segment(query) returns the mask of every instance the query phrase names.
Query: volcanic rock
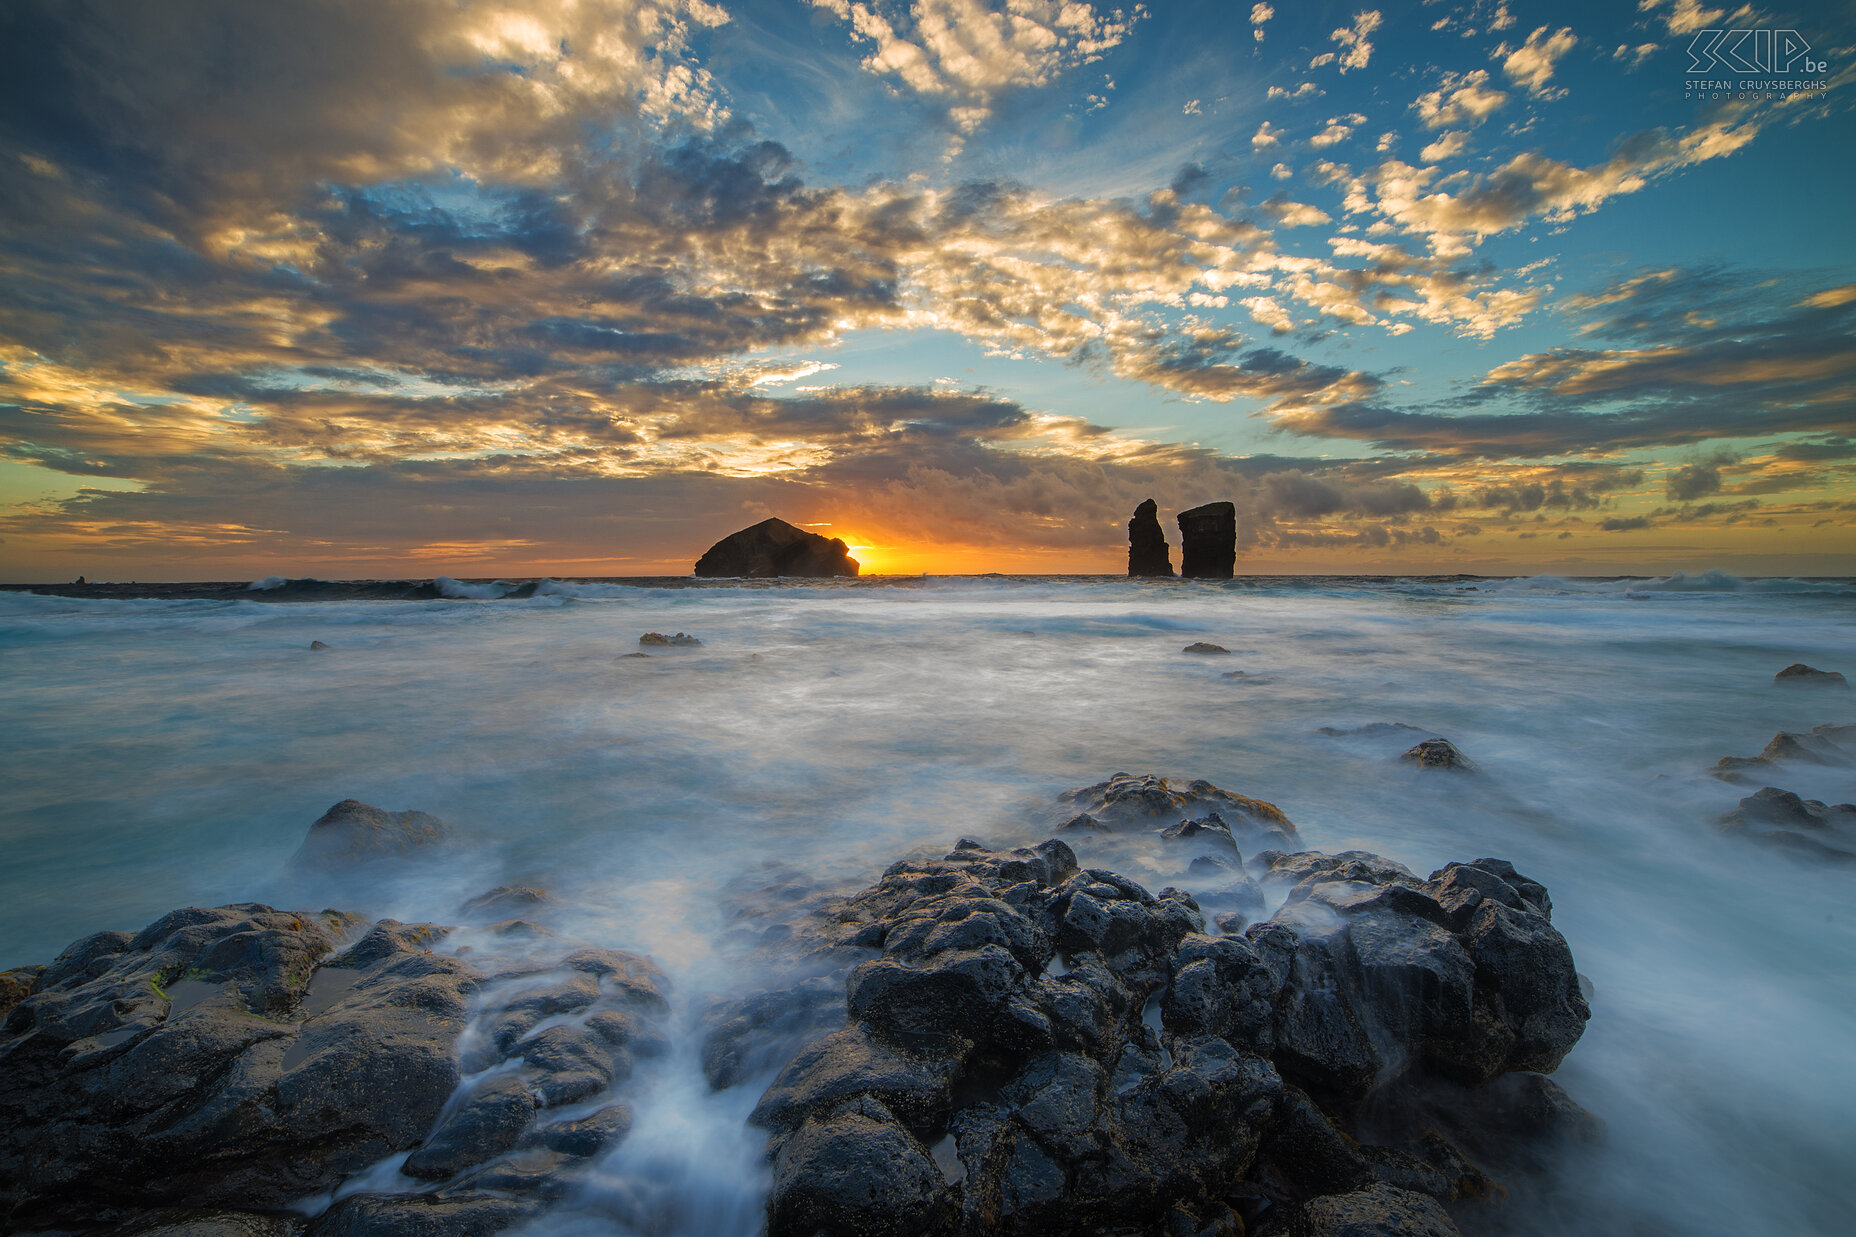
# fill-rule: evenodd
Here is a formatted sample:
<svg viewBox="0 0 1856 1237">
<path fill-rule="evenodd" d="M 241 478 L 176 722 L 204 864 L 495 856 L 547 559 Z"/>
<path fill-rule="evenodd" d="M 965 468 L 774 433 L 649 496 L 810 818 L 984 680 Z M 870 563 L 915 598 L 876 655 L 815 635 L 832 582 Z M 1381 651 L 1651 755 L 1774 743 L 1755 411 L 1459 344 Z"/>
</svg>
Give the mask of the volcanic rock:
<svg viewBox="0 0 1856 1237">
<path fill-rule="evenodd" d="M 1452 743 L 1442 738 L 1431 738 L 1422 741 L 1403 753 L 1399 759 L 1423 769 L 1439 769 L 1463 771 L 1475 771 L 1478 767 L 1460 752 Z"/>
<path fill-rule="evenodd" d="M 1153 499 L 1147 499 L 1138 506 L 1128 524 L 1129 547 L 1128 572 L 1129 577 L 1173 577 L 1168 544 L 1157 516 L 1157 508 Z"/>
<path fill-rule="evenodd" d="M 394 1152 L 411 1151 L 403 1171 L 442 1190 L 438 1195 L 353 1195 L 310 1223 L 309 1234 L 490 1234 L 565 1193 L 585 1157 L 625 1136 L 630 1117 L 623 1104 L 549 1123 L 545 1106 L 563 1093 L 584 1100 L 629 1073 L 631 1055 L 661 1051 L 662 978 L 645 959 L 604 949 L 486 957 L 483 967 L 432 951 L 452 929 L 384 920 L 362 933 L 364 921 L 332 911 L 309 915 L 249 904 L 172 912 L 137 934 L 104 931 L 75 943 L 48 967 L 22 971 L 26 993 L 0 1025 L 0 1232 L 91 1229 L 197 1237 L 283 1237 L 258 1211 L 278 1211 L 337 1185 Z M 466 1073 L 480 1076 L 463 1095 L 457 1089 Z"/>
<path fill-rule="evenodd" d="M 1062 841 L 998 852 L 966 839 L 942 860 L 895 863 L 874 887 L 820 909 L 823 920 L 877 942 L 882 953 L 847 972 L 848 1024 L 802 1047 L 763 1096 L 752 1120 L 769 1131 L 773 1174 L 767 1237 L 946 1234 L 955 1237 L 1245 1231 L 1225 1200 L 1271 1200 L 1271 1232 L 1449 1237 L 1456 1231 L 1440 1204 L 1490 1192 L 1489 1178 L 1456 1147 L 1435 1132 L 1377 1145 L 1358 1142 L 1360 1112 L 1390 1123 L 1442 1086 L 1465 1109 L 1507 1071 L 1551 1069 L 1578 1038 L 1588 1014 L 1544 888 L 1499 859 L 1449 865 L 1425 881 L 1378 855 L 1266 852 L 1271 878 L 1296 882 L 1281 912 L 1239 936 L 1207 937 L 1194 899 L 1175 889 L 1156 895 L 1107 869 L 1082 869 Z"/>
<path fill-rule="evenodd" d="M 648 632 L 640 637 L 638 644 L 649 647 L 699 647 L 704 643 L 697 637 L 680 631 L 668 636 L 658 632 Z"/>
<path fill-rule="evenodd" d="M 1135 776 L 1121 771 L 1104 782 L 1066 792 L 1060 797 L 1067 811 L 1081 812 L 1091 818 L 1092 825 L 1108 829 L 1160 826 L 1217 813 L 1235 836 L 1243 833 L 1245 844 L 1277 845 L 1294 841 L 1295 827 L 1278 806 L 1223 790 L 1203 779 L 1195 779 L 1178 789 L 1167 779 L 1151 775 Z"/>
<path fill-rule="evenodd" d="M 311 825 L 308 835 L 290 862 L 297 869 L 325 870 L 350 867 L 378 860 L 398 858 L 449 839 L 452 830 L 440 819 L 420 811 L 389 812 L 351 798 L 336 804 Z"/>
<path fill-rule="evenodd" d="M 1236 528 L 1235 505 L 1230 502 L 1214 502 L 1178 514 L 1177 519 L 1182 539 L 1182 565 L 1180 575 L 1185 578 L 1228 579 L 1233 578 L 1236 552 Z"/>
<path fill-rule="evenodd" d="M 727 536 L 710 547 L 695 564 L 693 574 L 700 577 L 761 578 L 787 576 L 811 577 L 858 576 L 859 564 L 848 556 L 846 544 L 839 538 L 828 539 L 773 517 L 760 523 Z"/>
<path fill-rule="evenodd" d="M 1774 678 L 1775 685 L 1784 686 L 1827 687 L 1847 688 L 1848 684 L 1844 675 L 1839 672 L 1818 670 L 1802 663 L 1795 663 L 1779 671 Z"/>
<path fill-rule="evenodd" d="M 1856 859 L 1856 804 L 1827 805 L 1775 787 L 1765 787 L 1755 794 L 1741 799 L 1735 809 L 1720 820 L 1722 831 L 1747 836 L 1769 845 L 1790 849 L 1811 856 L 1841 860 Z"/>
</svg>

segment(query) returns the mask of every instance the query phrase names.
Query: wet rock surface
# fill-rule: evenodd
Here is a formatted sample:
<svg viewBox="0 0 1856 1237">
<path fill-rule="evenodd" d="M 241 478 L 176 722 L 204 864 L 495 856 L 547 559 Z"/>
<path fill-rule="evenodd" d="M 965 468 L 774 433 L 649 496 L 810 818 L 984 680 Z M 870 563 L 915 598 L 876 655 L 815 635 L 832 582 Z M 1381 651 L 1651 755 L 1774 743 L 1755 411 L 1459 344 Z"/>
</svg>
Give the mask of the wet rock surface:
<svg viewBox="0 0 1856 1237">
<path fill-rule="evenodd" d="M 1447 739 L 1431 738 L 1419 742 L 1401 755 L 1400 760 L 1426 770 L 1449 770 L 1465 772 L 1477 771 L 1477 766 Z"/>
<path fill-rule="evenodd" d="M 693 574 L 700 577 L 765 578 L 787 576 L 809 577 L 858 576 L 859 566 L 841 539 L 824 537 L 773 517 L 760 523 L 727 536 L 710 547 L 695 564 Z"/>
<path fill-rule="evenodd" d="M 1721 818 L 1720 827 L 1724 832 L 1747 837 L 1771 847 L 1788 850 L 1810 858 L 1831 859 L 1841 862 L 1856 861 L 1856 804 L 1828 805 L 1822 801 L 1805 799 L 1793 792 L 1770 786 L 1740 800 L 1736 808 Z"/>
<path fill-rule="evenodd" d="M 566 946 L 540 934 L 489 935 L 534 946 L 533 953 L 482 945 L 450 951 L 454 929 L 432 924 L 373 923 L 331 911 L 312 916 L 249 904 L 173 911 L 139 933 L 103 932 L 76 942 L 49 966 L 8 972 L 24 990 L 0 1026 L 0 1230 L 15 1232 L 104 1227 L 207 1237 L 290 1232 L 464 1234 L 497 1232 L 564 1191 L 588 1159 L 626 1136 L 631 1114 L 608 1094 L 631 1073 L 633 1059 L 663 1052 L 664 981 L 647 960 L 614 951 Z M 313 1219 L 287 1212 L 398 1152 L 410 1152 L 392 1190 L 347 1196 Z"/>
<path fill-rule="evenodd" d="M 416 810 L 390 812 L 351 798 L 337 803 L 311 825 L 306 838 L 290 862 L 295 869 L 307 871 L 340 871 L 371 862 L 402 858 L 429 847 L 444 843 L 453 835 L 449 826 L 435 816 Z"/>
<path fill-rule="evenodd" d="M 786 999 L 759 992 L 711 1033 L 718 1057 L 738 1061 L 758 1038 L 789 1044 L 821 1010 L 820 991 L 842 992 L 841 1011 L 794 1052 L 763 1093 L 752 1120 L 767 1131 L 773 1176 L 767 1235 L 904 1234 L 1455 1234 L 1446 1208 L 1500 1192 L 1491 1173 L 1529 1171 L 1509 1142 L 1550 1136 L 1583 1114 L 1561 1093 L 1513 1086 L 1554 1068 L 1579 1037 L 1589 1014 L 1545 889 L 1499 859 L 1450 864 L 1426 879 L 1374 854 L 1264 851 L 1242 872 L 1236 856 L 1193 864 L 1194 877 L 1287 891 L 1276 913 L 1236 935 L 1218 935 L 1195 896 L 1170 887 L 1156 894 L 1112 871 L 1082 866 L 1064 841 L 1002 851 L 968 839 L 943 858 L 900 862 L 860 894 L 809 901 L 816 928 L 791 936 L 789 958 L 816 971 Z M 1440 1134 L 1437 1104 L 1485 1115 Z M 710 1074 L 719 1087 L 748 1075 L 731 1068 Z"/>
<path fill-rule="evenodd" d="M 1856 764 L 1856 724 L 1822 724 L 1807 732 L 1777 732 L 1757 756 L 1749 757 L 1726 756 L 1719 759 L 1709 772 L 1722 781 L 1739 784 L 1757 784 L 1757 780 L 1773 776 L 1781 762 L 1839 766 Z"/>
<path fill-rule="evenodd" d="M 1823 687 L 1847 689 L 1849 683 L 1841 672 L 1819 670 L 1802 663 L 1794 663 L 1777 672 L 1774 677 L 1775 685 L 1787 687 Z"/>
<path fill-rule="evenodd" d="M 1154 499 L 1147 499 L 1138 505 L 1127 527 L 1129 539 L 1128 573 L 1129 577 L 1173 577 L 1168 544 L 1157 514 L 1157 507 Z"/>
<path fill-rule="evenodd" d="M 1103 782 L 1065 792 L 1060 798 L 1063 811 L 1074 821 L 1075 813 L 1088 817 L 1092 826 L 1107 831 L 1167 827 L 1181 820 L 1216 814 L 1243 844 L 1277 845 L 1294 842 L 1295 826 L 1276 805 L 1224 790 L 1203 779 L 1192 779 L 1182 785 L 1175 779 L 1118 772 Z"/>
</svg>

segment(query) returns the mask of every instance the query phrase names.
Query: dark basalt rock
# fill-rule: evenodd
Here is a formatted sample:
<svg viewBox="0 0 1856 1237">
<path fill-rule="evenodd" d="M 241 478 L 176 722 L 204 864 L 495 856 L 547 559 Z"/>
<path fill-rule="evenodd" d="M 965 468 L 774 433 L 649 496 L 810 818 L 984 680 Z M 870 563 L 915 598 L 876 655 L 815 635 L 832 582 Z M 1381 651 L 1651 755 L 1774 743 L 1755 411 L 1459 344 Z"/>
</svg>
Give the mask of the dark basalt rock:
<svg viewBox="0 0 1856 1237">
<path fill-rule="evenodd" d="M 1757 757 L 1726 756 L 1717 761 L 1710 771 L 1713 776 L 1730 783 L 1747 784 L 1754 779 L 1769 776 L 1780 761 L 1830 765 L 1845 765 L 1856 763 L 1856 724 L 1825 724 L 1814 727 L 1809 733 L 1780 732 L 1776 733 Z"/>
<path fill-rule="evenodd" d="M 1720 819 L 1722 831 L 1746 836 L 1770 846 L 1791 850 L 1806 856 L 1841 861 L 1856 860 L 1856 804 L 1827 805 L 1775 787 L 1767 787 L 1739 801 L 1737 808 Z"/>
<path fill-rule="evenodd" d="M 1233 578 L 1236 553 L 1236 525 L 1235 506 L 1230 502 L 1213 502 L 1178 514 L 1177 519 L 1182 539 L 1182 559 L 1181 576 L 1185 578 L 1228 579 Z"/>
<path fill-rule="evenodd" d="M 1827 687 L 1847 689 L 1848 684 L 1844 675 L 1839 672 L 1818 670 L 1802 663 L 1795 663 L 1779 671 L 1774 678 L 1775 685 L 1791 687 Z"/>
<path fill-rule="evenodd" d="M 1450 1103 L 1469 1109 L 1504 1071 L 1551 1069 L 1578 1038 L 1588 1014 L 1544 888 L 1497 859 L 1449 865 L 1426 880 L 1377 855 L 1266 852 L 1258 861 L 1274 881 L 1293 883 L 1282 911 L 1238 936 L 1207 937 L 1196 899 L 1176 889 L 1156 895 L 1106 869 L 1081 869 L 1063 842 L 999 852 L 967 840 L 942 860 L 897 863 L 869 890 L 820 909 L 823 917 L 882 951 L 846 975 L 848 1024 L 802 1047 L 763 1096 L 752 1120 L 769 1130 L 774 1172 L 767 1237 L 1090 1235 L 1106 1233 L 1241 1233 L 1248 1218 L 1276 1233 L 1454 1235 L 1441 1204 L 1491 1194 L 1491 1179 L 1442 1134 L 1395 1126 L 1447 1088 Z M 1507 1102 L 1488 1123 L 1530 1125 L 1543 1105 Z M 1361 1142 L 1363 1112 L 1395 1129 L 1384 1142 Z"/>
<path fill-rule="evenodd" d="M 1128 524 L 1129 547 L 1128 572 L 1129 577 L 1173 577 L 1168 544 L 1157 516 L 1157 507 L 1153 499 L 1147 499 L 1138 506 Z"/>
<path fill-rule="evenodd" d="M 857 577 L 859 564 L 849 556 L 844 541 L 812 533 L 774 517 L 723 538 L 707 550 L 694 566 L 693 574 L 700 577 Z"/>
<path fill-rule="evenodd" d="M 1279 808 L 1267 802 L 1226 791 L 1203 779 L 1194 779 L 1180 789 L 1167 779 L 1151 775 L 1137 776 L 1122 772 L 1101 783 L 1068 791 L 1060 797 L 1066 809 L 1084 813 L 1095 826 L 1109 830 L 1160 826 L 1185 819 L 1202 818 L 1215 813 L 1234 835 L 1243 833 L 1246 845 L 1256 842 L 1269 845 L 1293 842 L 1296 827 Z"/>
<path fill-rule="evenodd" d="M 1450 741 L 1440 738 L 1429 738 L 1415 745 L 1402 754 L 1399 759 L 1423 769 L 1436 769 L 1472 772 L 1477 770 L 1477 766 L 1460 752 Z"/>
<path fill-rule="evenodd" d="M 476 921 L 493 922 L 519 917 L 550 905 L 552 900 L 546 890 L 534 887 L 505 885 L 497 887 L 465 902 L 461 908 L 462 917 Z"/>
<path fill-rule="evenodd" d="M 1230 654 L 1228 649 L 1214 643 L 1204 642 L 1195 642 L 1181 649 L 1182 653 L 1201 655 L 1221 655 Z"/>
<path fill-rule="evenodd" d="M 329 957 L 355 924 L 334 912 L 309 917 L 251 904 L 173 912 L 137 934 L 103 933 L 77 942 L 46 970 L 0 1031 L 0 1226 L 12 1230 L 106 1221 L 149 1208 L 279 1208 L 424 1137 L 459 1080 L 452 1044 L 464 1024 L 466 999 L 477 983 L 468 966 L 425 950 L 443 930 L 383 922 L 338 960 Z M 333 975 L 336 999 L 321 1009 L 322 977 Z"/>
<path fill-rule="evenodd" d="M 310 826 L 309 833 L 291 861 L 293 868 L 326 871 L 353 867 L 367 862 L 399 858 L 447 840 L 452 830 L 440 819 L 420 811 L 388 812 L 350 798 L 336 804 Z"/>
<path fill-rule="evenodd" d="M 647 632 L 639 638 L 640 645 L 651 647 L 701 647 L 704 641 L 692 635 L 680 631 L 668 636 L 658 632 Z"/>
<path fill-rule="evenodd" d="M 76 942 L 48 967 L 20 971 L 26 992 L 0 1025 L 0 1232 L 105 1226 L 211 1237 L 272 1233 L 262 1213 L 328 1190 L 395 1151 L 410 1151 L 404 1171 L 437 1195 L 357 1195 L 309 1223 L 309 1233 L 462 1234 L 497 1231 L 567 1191 L 584 1158 L 625 1136 L 630 1116 L 622 1104 L 550 1124 L 546 1104 L 588 1099 L 629 1074 L 631 1058 L 664 1050 L 653 1021 L 667 1008 L 658 972 L 644 959 L 610 950 L 540 944 L 554 953 L 506 955 L 473 949 L 478 965 L 432 952 L 452 930 L 438 925 L 365 922 L 333 911 L 311 916 L 249 905 L 174 911 L 138 934 L 105 931 Z M 460 1077 L 504 1065 L 460 1094 Z"/>
</svg>

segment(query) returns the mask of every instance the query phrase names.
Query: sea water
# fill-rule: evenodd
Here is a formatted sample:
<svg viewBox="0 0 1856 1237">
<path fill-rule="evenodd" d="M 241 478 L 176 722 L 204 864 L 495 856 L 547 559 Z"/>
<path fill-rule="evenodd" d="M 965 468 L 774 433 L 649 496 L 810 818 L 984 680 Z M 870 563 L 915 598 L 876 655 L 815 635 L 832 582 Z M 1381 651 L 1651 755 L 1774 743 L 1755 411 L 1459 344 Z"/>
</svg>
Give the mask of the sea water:
<svg viewBox="0 0 1856 1237">
<path fill-rule="evenodd" d="M 729 964 L 724 888 L 774 863 L 857 889 L 902 855 L 945 852 L 962 835 L 1007 845 L 1043 837 L 1057 793 L 1122 771 L 1199 778 L 1280 805 L 1311 849 L 1372 849 L 1423 873 L 1454 859 L 1502 856 L 1551 889 L 1555 919 L 1592 987 L 1593 1019 L 1557 1079 L 1609 1126 L 1608 1140 L 1568 1193 L 1500 1219 L 1513 1233 L 1841 1233 L 1856 1208 L 1856 868 L 1800 860 L 1718 832 L 1714 822 L 1750 791 L 1707 775 L 1720 755 L 1754 755 L 1774 732 L 1856 720 L 1851 692 L 1775 688 L 1773 672 L 1796 661 L 1856 675 L 1856 588 L 1846 581 L 1743 580 L 1712 574 L 1647 581 L 1253 579 L 1222 583 L 990 577 L 673 588 L 551 583 L 516 601 L 503 586 L 445 584 L 453 599 L 414 602 L 88 601 L 0 592 L 0 968 L 49 959 L 73 939 L 102 928 L 136 929 L 177 905 L 255 901 L 447 922 L 463 900 L 501 883 L 546 886 L 575 937 L 651 955 L 676 985 L 680 1043 L 624 1093 L 639 1111 L 635 1131 L 543 1228 L 560 1233 L 753 1234 L 766 1182 L 757 1135 L 742 1125 L 758 1086 L 711 1095 L 697 1070 L 692 1010 L 753 983 Z M 343 798 L 434 813 L 455 827 L 459 844 L 398 872 L 337 880 L 290 874 L 286 865 L 312 820 Z M 1323 736 L 1373 722 L 1400 722 L 1452 740 L 1482 771 L 1465 779 L 1398 764 L 1405 738 Z M 1832 804 L 1856 799 L 1856 769 L 1797 764 L 1768 780 Z M 695 633 L 703 644 L 631 657 L 645 631 Z M 1178 884 L 1159 858 L 1136 880 Z M 1183 655 L 1196 640 L 1225 646 L 1228 656 Z"/>
</svg>

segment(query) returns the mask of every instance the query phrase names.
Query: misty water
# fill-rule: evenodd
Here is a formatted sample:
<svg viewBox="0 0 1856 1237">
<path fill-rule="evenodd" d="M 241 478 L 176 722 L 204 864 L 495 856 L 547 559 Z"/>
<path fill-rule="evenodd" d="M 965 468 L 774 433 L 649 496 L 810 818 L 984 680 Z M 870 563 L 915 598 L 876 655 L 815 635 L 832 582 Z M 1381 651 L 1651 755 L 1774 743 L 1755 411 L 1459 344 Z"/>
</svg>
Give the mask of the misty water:
<svg viewBox="0 0 1856 1237">
<path fill-rule="evenodd" d="M 946 852 L 960 836 L 1013 844 L 1045 836 L 1057 793 L 1123 771 L 1199 778 L 1280 805 L 1311 849 L 1369 848 L 1425 873 L 1451 860 L 1503 856 L 1552 890 L 1555 921 L 1592 986 L 1593 1021 L 1556 1077 L 1610 1132 L 1561 1193 L 1502 1213 L 1512 1233 L 1843 1233 L 1856 1197 L 1848 1165 L 1856 1140 L 1856 868 L 1799 859 L 1717 831 L 1713 822 L 1750 791 L 1707 775 L 1721 755 L 1754 755 L 1776 731 L 1856 721 L 1852 692 L 1780 690 L 1772 674 L 1794 661 L 1856 674 L 1856 589 L 1843 582 L 1741 581 L 1713 574 L 1660 581 L 1248 581 L 1203 583 L 985 578 L 669 589 L 607 584 L 545 586 L 535 597 L 414 602 L 88 601 L 0 593 L 0 968 L 46 960 L 99 928 L 137 929 L 174 906 L 248 901 L 454 923 L 460 902 L 499 884 L 544 885 L 560 901 L 555 926 L 575 938 L 651 955 L 674 983 L 673 1045 L 623 1089 L 638 1114 L 633 1132 L 537 1232 L 753 1234 L 766 1184 L 758 1134 L 743 1125 L 765 1079 L 712 1095 L 697 1070 L 694 1020 L 705 999 L 755 986 L 722 945 L 732 928 L 723 890 L 776 862 L 857 889 L 903 855 Z M 458 844 L 402 869 L 338 882 L 285 870 L 311 821 L 347 797 L 434 813 L 458 830 Z M 1385 721 L 1448 737 L 1482 768 L 1479 778 L 1423 773 L 1394 760 L 1409 739 L 1332 738 L 1316 731 Z M 1796 764 L 1774 773 L 1775 784 L 1832 803 L 1856 800 L 1856 769 Z M 1150 888 L 1191 882 L 1157 848 L 1122 865 Z M 703 645 L 632 658 L 645 631 L 696 633 Z M 369 1188 L 415 1188 L 384 1163 Z M 1225 645 L 1230 656 L 1183 656 L 1199 640 Z"/>
</svg>

